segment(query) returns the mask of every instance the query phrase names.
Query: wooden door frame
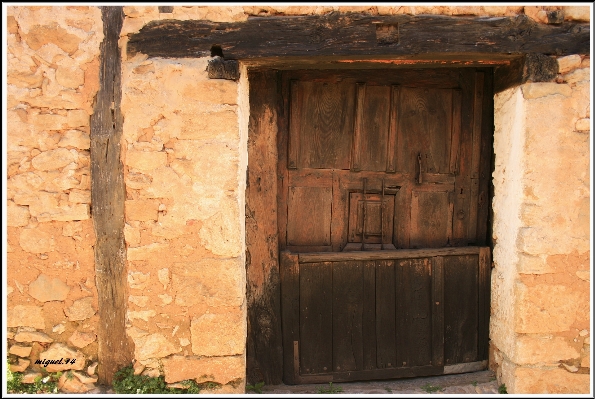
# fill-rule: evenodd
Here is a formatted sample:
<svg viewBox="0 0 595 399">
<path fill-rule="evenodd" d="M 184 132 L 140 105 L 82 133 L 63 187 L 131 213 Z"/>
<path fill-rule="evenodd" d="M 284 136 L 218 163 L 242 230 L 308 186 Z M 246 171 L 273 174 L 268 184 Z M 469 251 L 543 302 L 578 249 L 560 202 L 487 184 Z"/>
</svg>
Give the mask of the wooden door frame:
<svg viewBox="0 0 595 399">
<path fill-rule="evenodd" d="M 278 148 L 284 148 L 284 135 L 280 135 L 278 125 L 284 117 L 284 107 L 280 105 L 281 88 L 279 69 L 328 69 L 325 59 L 319 64 L 310 59 L 292 60 L 291 67 L 287 66 L 286 61 L 278 59 L 265 66 L 262 61 L 247 63 L 250 110 L 248 145 L 248 165 L 246 185 L 246 256 L 248 325 L 247 348 L 247 383 L 254 383 L 262 381 L 268 384 L 280 384 L 283 380 L 283 339 L 281 323 L 281 294 L 277 228 L 278 218 L 288 217 L 271 209 L 271 203 L 277 205 L 277 174 Z M 497 56 L 483 60 L 471 59 L 467 63 L 473 66 L 498 66 L 494 71 L 494 94 L 519 82 L 520 67 L 524 66 L 525 58 L 520 57 L 512 58 Z M 379 60 L 362 60 L 357 62 L 344 62 L 346 69 L 366 69 L 387 68 L 387 64 Z M 436 68 L 436 62 L 425 59 L 415 63 L 416 67 Z M 492 220 L 491 200 L 493 193 L 493 184 L 490 184 L 488 203 L 489 220 Z M 390 62 L 390 68 L 412 68 L 408 63 Z M 442 66 L 453 67 L 461 66 L 459 62 L 445 62 Z M 493 127 L 493 101 L 488 111 Z M 489 169 L 493 170 L 494 160 L 492 155 Z M 491 237 L 491 226 L 488 226 L 488 242 Z M 493 131 L 489 145 L 493 148 Z M 492 247 L 491 241 L 486 244 Z"/>
</svg>

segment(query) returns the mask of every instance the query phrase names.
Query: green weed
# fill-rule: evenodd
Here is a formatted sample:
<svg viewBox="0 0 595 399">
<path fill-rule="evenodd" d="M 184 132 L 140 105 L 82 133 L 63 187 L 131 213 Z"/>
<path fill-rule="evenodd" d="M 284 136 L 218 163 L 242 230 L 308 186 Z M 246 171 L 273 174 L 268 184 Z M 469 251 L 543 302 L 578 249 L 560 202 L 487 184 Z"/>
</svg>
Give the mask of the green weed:
<svg viewBox="0 0 595 399">
<path fill-rule="evenodd" d="M 35 394 L 48 393 L 53 394 L 58 393 L 57 383 L 62 374 L 61 372 L 53 373 L 50 374 L 46 372 L 44 376 L 38 376 L 32 384 L 22 383 L 23 374 L 19 372 L 10 372 L 10 364 L 7 359 L 7 393 L 26 394 Z"/>
<path fill-rule="evenodd" d="M 340 387 L 333 386 L 333 382 L 329 382 L 329 388 L 319 388 L 317 392 L 319 394 L 336 394 L 344 392 L 342 391 L 344 390 Z"/>
<path fill-rule="evenodd" d="M 434 386 L 428 383 L 428 384 L 425 385 L 421 387 L 421 389 L 428 393 L 431 393 L 440 391 L 443 389 L 439 386 Z"/>
<path fill-rule="evenodd" d="M 114 376 L 113 387 L 116 393 L 121 394 L 198 394 L 202 389 L 215 387 L 220 385 L 216 383 L 197 384 L 194 380 L 186 380 L 179 383 L 187 388 L 172 388 L 168 387 L 163 376 L 153 377 L 138 375 L 134 375 L 134 370 L 131 364 L 116 372 Z"/>
<path fill-rule="evenodd" d="M 247 391 L 251 391 L 258 394 L 262 394 L 263 393 L 262 388 L 265 384 L 264 382 L 260 382 L 253 385 L 247 385 L 246 388 Z"/>
<path fill-rule="evenodd" d="M 498 393 L 501 394 L 508 394 L 507 389 L 505 384 L 501 384 L 498 388 Z"/>
</svg>

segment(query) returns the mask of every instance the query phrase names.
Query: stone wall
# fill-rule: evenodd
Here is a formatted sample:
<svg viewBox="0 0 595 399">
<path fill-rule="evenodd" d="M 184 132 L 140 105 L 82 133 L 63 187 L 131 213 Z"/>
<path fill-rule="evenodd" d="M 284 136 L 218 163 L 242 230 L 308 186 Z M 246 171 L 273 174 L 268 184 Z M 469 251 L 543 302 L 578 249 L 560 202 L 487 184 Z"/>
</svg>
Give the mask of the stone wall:
<svg viewBox="0 0 595 399">
<path fill-rule="evenodd" d="M 96 326 L 98 322 L 93 249 L 95 237 L 90 214 L 89 120 L 99 81 L 99 44 L 103 40 L 101 14 L 97 7 L 9 7 L 7 15 L 8 78 L 6 87 L 8 100 L 7 171 L 7 246 L 7 296 L 8 353 L 12 371 L 27 371 L 26 379 L 32 380 L 41 367 L 34 364 L 37 359 L 76 358 L 76 364 L 48 367 L 48 371 L 74 368 L 77 378 L 61 382 L 65 391 L 88 390 L 97 378 L 93 376 L 97 358 Z"/>
<path fill-rule="evenodd" d="M 508 16 L 524 13 L 541 24 L 559 19 L 589 21 L 589 7 L 493 6 L 246 6 L 242 7 L 174 6 L 171 13 L 159 12 L 158 6 L 126 7 L 120 43 L 123 53 L 122 76 L 122 113 L 124 117 L 122 152 L 126 190 L 125 223 L 128 263 L 127 331 L 135 346 L 135 372 L 153 376 L 164 375 L 168 384 L 187 379 L 220 383 L 221 387 L 207 392 L 244 393 L 246 332 L 244 191 L 247 162 L 248 86 L 246 68 L 242 68 L 240 82 L 207 79 L 207 58 L 167 59 L 126 58 L 126 37 L 156 19 L 198 19 L 219 22 L 244 21 L 250 16 L 301 15 L 356 11 L 374 14 L 418 14 Z M 90 390 L 97 359 L 97 299 L 93 256 L 94 236 L 90 204 L 89 117 L 99 85 L 99 44 L 103 40 L 101 14 L 97 7 L 60 7 L 8 7 L 8 109 L 7 182 L 8 246 L 8 349 L 13 371 L 26 371 L 30 381 L 40 369 L 33 362 L 40 358 L 77 357 L 75 379 L 62 381 L 64 391 Z M 491 327 L 492 365 L 511 393 L 589 392 L 589 273 L 589 59 L 576 55 L 559 59 L 561 75 L 555 83 L 529 83 L 496 95 L 494 230 L 495 237 Z"/>
<path fill-rule="evenodd" d="M 558 58 L 560 74 L 554 83 L 528 83 L 495 95 L 495 128 L 494 147 L 496 156 L 493 180 L 495 191 L 493 202 L 494 220 L 493 232 L 495 268 L 492 275 L 492 309 L 490 329 L 492 349 L 491 360 L 501 382 L 505 383 L 511 393 L 588 393 L 590 380 L 590 256 L 589 247 L 590 199 L 589 152 L 590 132 L 590 59 L 576 55 Z"/>
</svg>

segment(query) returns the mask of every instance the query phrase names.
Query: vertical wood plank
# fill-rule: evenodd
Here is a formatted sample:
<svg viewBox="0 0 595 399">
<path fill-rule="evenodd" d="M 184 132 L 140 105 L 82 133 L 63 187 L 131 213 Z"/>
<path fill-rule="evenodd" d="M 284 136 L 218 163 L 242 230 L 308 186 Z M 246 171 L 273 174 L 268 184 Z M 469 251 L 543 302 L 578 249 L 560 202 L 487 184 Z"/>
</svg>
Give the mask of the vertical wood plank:
<svg viewBox="0 0 595 399">
<path fill-rule="evenodd" d="M 448 256 L 444 258 L 444 304 L 445 342 L 444 352 L 445 364 L 454 364 L 478 361 L 478 255 L 460 255 L 458 256 Z"/>
<path fill-rule="evenodd" d="M 387 162 L 386 171 L 390 173 L 396 172 L 397 161 L 398 135 L 399 103 L 400 94 L 399 94 L 399 85 L 391 85 L 390 105 L 390 109 L 389 132 L 387 150 Z"/>
<path fill-rule="evenodd" d="M 431 262 L 429 258 L 417 258 L 413 259 L 401 260 L 396 262 L 397 289 L 396 295 L 397 299 L 397 367 L 410 367 L 430 365 L 432 360 L 432 305 Z"/>
<path fill-rule="evenodd" d="M 361 171 L 361 160 L 362 136 L 365 129 L 364 122 L 365 124 L 365 114 L 364 116 L 365 109 L 366 83 L 356 83 L 356 108 L 354 126 L 351 171 Z"/>
<path fill-rule="evenodd" d="M 300 371 L 301 375 L 329 372 L 332 368 L 333 359 L 332 354 L 333 344 L 332 339 L 333 335 L 332 298 L 332 262 L 323 262 L 321 263 L 307 263 L 300 265 L 299 284 L 300 300 Z"/>
<path fill-rule="evenodd" d="M 264 382 L 268 384 L 279 384 L 282 380 L 282 352 L 281 319 L 277 231 L 277 209 L 270 206 L 276 202 L 277 190 L 277 175 L 276 171 L 277 155 L 276 139 L 277 127 L 277 71 L 249 71 L 250 91 L 250 112 L 248 142 L 248 168 L 246 190 L 246 296 L 248 319 L 248 329 L 246 349 L 247 379 L 250 383 Z"/>
<path fill-rule="evenodd" d="M 372 261 L 367 261 L 363 263 L 363 311 L 362 324 L 363 346 L 363 370 L 369 370 L 377 368 L 376 361 L 377 355 L 376 332 L 376 262 Z"/>
<path fill-rule="evenodd" d="M 333 309 L 332 316 L 333 330 L 333 371 L 354 371 L 363 369 L 363 305 L 364 283 L 363 266 L 362 262 L 353 261 L 349 262 L 333 262 L 333 279 L 332 283 Z"/>
<path fill-rule="evenodd" d="M 124 213 L 125 187 L 120 147 L 123 125 L 123 118 L 121 112 L 121 57 L 118 43 L 124 18 L 122 6 L 102 6 L 101 9 L 104 38 L 100 45 L 99 88 L 90 122 L 90 153 L 92 216 L 96 237 L 94 255 L 98 300 L 98 359 L 101 365 L 98 370 L 99 383 L 111 385 L 114 373 L 131 362 L 133 357 L 133 345 L 126 333 L 126 316 L 128 299 L 127 284 L 126 245 L 124 239 Z"/>
<path fill-rule="evenodd" d="M 365 99 L 363 102 L 363 108 L 357 110 L 359 131 L 358 132 L 358 164 L 361 170 L 372 171 L 386 171 L 388 136 L 389 138 L 391 88 L 387 85 L 366 85 L 365 92 Z"/>
<path fill-rule="evenodd" d="M 460 140 L 461 130 L 461 103 L 462 97 L 461 90 L 452 90 L 452 117 L 451 140 L 451 149 L 449 170 L 451 174 L 455 174 L 459 172 L 459 168 L 460 148 L 461 144 Z"/>
<path fill-rule="evenodd" d="M 443 274 L 444 262 L 444 258 L 440 256 L 432 258 L 432 343 L 432 365 L 436 366 L 440 366 L 444 365 L 444 279 Z"/>
<path fill-rule="evenodd" d="M 490 279 L 491 275 L 491 252 L 489 247 L 481 247 L 479 255 L 479 280 L 478 329 L 478 360 L 484 360 L 488 359 L 489 324 L 490 308 L 490 289 L 491 283 Z"/>
<path fill-rule="evenodd" d="M 277 185 L 278 189 L 277 194 L 278 242 L 280 251 L 284 250 L 287 246 L 287 217 L 288 213 L 287 206 L 288 187 L 289 179 L 287 167 L 288 159 L 288 133 L 289 129 L 290 83 L 286 72 L 281 72 L 281 81 L 279 84 L 280 93 L 277 110 L 277 124 L 278 128 L 277 139 L 277 152 L 278 156 L 277 169 Z"/>
<path fill-rule="evenodd" d="M 376 261 L 376 326 L 377 348 L 377 368 L 385 368 L 394 367 L 396 363 L 396 306 L 395 283 L 395 266 L 394 261 Z"/>
<path fill-rule="evenodd" d="M 289 123 L 289 131 L 288 156 L 287 169 L 296 169 L 299 149 L 301 126 L 301 116 L 300 112 L 302 104 L 299 88 L 299 82 L 296 80 L 290 80 L 290 94 L 291 98 L 290 102 Z"/>
<path fill-rule="evenodd" d="M 297 376 L 294 371 L 294 342 L 300 341 L 299 330 L 300 326 L 299 277 L 299 266 L 297 254 L 292 254 L 286 251 L 281 251 L 280 256 L 281 300 L 282 323 L 283 329 L 283 379 L 286 384 L 293 384 L 297 383 Z"/>
<path fill-rule="evenodd" d="M 331 245 L 331 222 L 332 200 L 332 187 L 289 187 L 288 200 L 287 241 L 288 245 Z"/>
<path fill-rule="evenodd" d="M 481 148 L 482 128 L 483 124 L 482 124 L 484 85 L 484 73 L 481 71 L 475 71 L 475 83 L 473 110 L 472 150 L 471 178 L 478 178 L 479 173 Z"/>
<path fill-rule="evenodd" d="M 470 189 L 469 213 L 468 220 L 468 225 L 467 242 L 471 245 L 477 245 L 477 229 L 478 213 L 479 191 L 479 182 L 477 178 L 472 178 L 469 185 Z"/>
</svg>

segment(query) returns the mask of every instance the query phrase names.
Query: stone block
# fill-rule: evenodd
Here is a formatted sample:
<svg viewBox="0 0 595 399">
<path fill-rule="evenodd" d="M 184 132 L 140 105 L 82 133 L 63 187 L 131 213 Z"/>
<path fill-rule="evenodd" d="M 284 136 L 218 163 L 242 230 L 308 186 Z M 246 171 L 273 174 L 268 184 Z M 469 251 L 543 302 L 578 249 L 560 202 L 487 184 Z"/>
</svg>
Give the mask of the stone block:
<svg viewBox="0 0 595 399">
<path fill-rule="evenodd" d="M 84 84 L 85 80 L 84 71 L 76 66 L 71 67 L 59 66 L 56 70 L 55 76 L 57 83 L 67 88 L 77 89 L 80 86 Z"/>
<path fill-rule="evenodd" d="M 71 373 L 78 379 L 78 380 L 84 384 L 93 384 L 97 382 L 98 378 L 97 376 L 91 377 L 81 372 L 75 371 Z"/>
<path fill-rule="evenodd" d="M 82 131 L 78 130 L 70 130 L 65 132 L 62 137 L 58 143 L 58 147 L 72 147 L 80 149 L 90 149 L 90 135 Z"/>
<path fill-rule="evenodd" d="M 13 372 L 24 372 L 30 364 L 30 360 L 19 358 L 17 364 L 11 364 L 10 367 L 10 371 Z"/>
<path fill-rule="evenodd" d="M 59 169 L 64 167 L 69 164 L 75 161 L 74 155 L 68 149 L 64 148 L 59 148 L 57 149 L 51 150 L 43 152 L 36 156 L 32 158 L 31 162 L 33 167 L 38 170 L 46 171 L 51 170 Z"/>
<path fill-rule="evenodd" d="M 65 393 L 85 393 L 89 391 L 95 387 L 91 384 L 85 384 L 81 382 L 78 378 L 69 378 L 67 373 L 64 373 L 60 378 L 57 385 L 59 390 Z"/>
<path fill-rule="evenodd" d="M 560 361 L 566 359 L 570 359 L 578 357 L 580 353 L 577 348 L 571 345 L 565 337 L 557 337 L 538 335 L 521 335 L 517 336 L 515 352 L 511 359 L 514 363 L 527 365 L 532 364 L 544 363 L 557 366 Z"/>
<path fill-rule="evenodd" d="M 95 333 L 89 332 L 81 332 L 77 330 L 70 337 L 68 341 L 70 344 L 78 348 L 83 348 L 87 346 L 96 340 L 97 336 Z"/>
<path fill-rule="evenodd" d="M 590 390 L 590 374 L 585 374 L 571 373 L 562 368 L 554 369 L 547 369 L 533 368 L 517 367 L 514 373 L 514 390 L 509 393 L 520 394 L 588 394 Z"/>
<path fill-rule="evenodd" d="M 221 356 L 236 355 L 244 353 L 246 332 L 245 323 L 245 317 L 240 310 L 233 312 L 218 314 L 204 314 L 201 316 L 193 318 L 191 322 L 191 332 L 192 350 L 195 355 L 206 356 Z"/>
<path fill-rule="evenodd" d="M 126 200 L 125 203 L 125 216 L 127 221 L 150 221 L 152 220 L 157 221 L 158 217 L 159 200 Z"/>
<path fill-rule="evenodd" d="M 148 260 L 155 256 L 159 252 L 165 251 L 169 248 L 168 244 L 156 243 L 151 244 L 139 247 L 129 248 L 127 250 L 127 259 L 130 261 Z"/>
<path fill-rule="evenodd" d="M 128 188 L 137 189 L 144 189 L 150 186 L 152 181 L 153 180 L 151 176 L 139 173 L 128 173 L 125 177 L 125 183 Z"/>
<path fill-rule="evenodd" d="M 586 131 L 590 131 L 590 118 L 582 118 L 584 119 L 580 119 L 576 122 L 575 129 L 576 131 L 580 131 L 582 132 Z"/>
<path fill-rule="evenodd" d="M 583 367 L 590 368 L 590 353 L 587 351 L 582 358 L 580 366 Z"/>
<path fill-rule="evenodd" d="M 159 333 L 153 333 L 155 334 L 150 334 L 133 338 L 135 345 L 135 359 L 140 360 L 144 360 L 156 358 L 162 358 L 178 352 L 180 351 L 163 335 Z"/>
<path fill-rule="evenodd" d="M 40 274 L 37 279 L 29 284 L 29 293 L 32 297 L 41 302 L 56 301 L 61 301 L 65 300 L 71 288 L 63 281 L 59 278 L 52 278 L 44 274 Z"/>
<path fill-rule="evenodd" d="M 14 338 L 16 342 L 33 342 L 50 343 L 54 340 L 46 334 L 35 331 L 31 331 L 24 330 L 17 332 Z"/>
<path fill-rule="evenodd" d="M 34 253 L 45 253 L 52 252 L 55 246 L 55 242 L 52 236 L 45 232 L 38 229 L 22 229 L 19 238 L 19 243 L 22 249 L 27 252 Z"/>
<path fill-rule="evenodd" d="M 67 32 L 64 28 L 60 27 L 55 21 L 51 25 L 38 25 L 32 26 L 24 37 L 26 44 L 33 50 L 38 50 L 43 46 L 50 43 L 54 44 L 67 53 L 71 55 L 77 51 L 82 40 L 77 36 Z"/>
<path fill-rule="evenodd" d="M 226 201 L 227 207 L 221 207 L 221 211 L 217 213 L 205 221 L 199 232 L 199 236 L 205 248 L 212 252 L 215 255 L 231 257 L 236 257 L 240 255 L 242 251 L 241 238 L 242 233 L 239 218 L 239 213 L 238 204 L 231 201 Z"/>
<path fill-rule="evenodd" d="M 173 264 L 172 271 L 172 288 L 175 293 L 175 303 L 182 306 L 191 306 L 201 303 L 211 306 L 241 306 L 244 300 L 245 272 L 241 266 L 239 259 L 204 259 L 196 262 L 178 262 Z"/>
<path fill-rule="evenodd" d="M 147 296 L 131 296 L 133 295 L 129 296 L 129 302 L 130 302 L 140 307 L 145 307 L 147 304 L 149 300 L 149 297 Z"/>
<path fill-rule="evenodd" d="M 563 57 L 559 57 L 557 60 L 558 64 L 558 71 L 561 75 L 569 72 L 579 67 L 580 67 L 582 60 L 579 54 L 575 54 L 567 56 Z"/>
<path fill-rule="evenodd" d="M 577 312 L 582 302 L 582 295 L 588 295 L 588 293 L 577 292 L 574 287 L 557 284 L 537 284 L 533 286 L 527 286 L 520 282 L 516 284 L 515 293 L 517 308 L 515 313 L 516 319 L 516 333 L 539 334 L 567 331 L 574 322 L 577 316 Z"/>
<path fill-rule="evenodd" d="M 179 116 L 184 119 L 180 130 L 176 137 L 183 140 L 206 140 L 210 139 L 239 141 L 238 115 L 233 109 L 209 113 L 203 113 L 199 112 L 190 114 L 190 115 L 183 113 Z"/>
<path fill-rule="evenodd" d="M 45 327 L 45 322 L 41 313 L 41 306 L 23 305 L 17 305 L 15 306 L 9 306 L 7 312 L 7 327 L 30 327 L 44 329 Z"/>
<path fill-rule="evenodd" d="M 13 354 L 14 355 L 25 358 L 29 356 L 31 352 L 32 348 L 31 346 L 12 345 L 9 350 L 9 354 Z"/>
<path fill-rule="evenodd" d="M 164 373 L 166 382 L 173 383 L 189 379 L 193 379 L 199 383 L 211 381 L 221 384 L 226 384 L 234 380 L 245 378 L 245 362 L 243 356 L 233 357 L 213 357 L 207 358 L 176 356 L 174 355 L 163 360 Z"/>
<path fill-rule="evenodd" d="M 150 318 L 156 316 L 156 312 L 155 311 L 151 309 L 152 310 L 138 311 L 132 311 L 128 310 L 127 313 L 127 317 L 129 321 L 132 321 L 136 319 L 140 319 L 148 322 Z"/>
<path fill-rule="evenodd" d="M 8 201 L 7 206 L 7 226 L 12 227 L 20 227 L 28 225 L 30 219 L 30 215 L 29 208 L 25 206 L 21 206 L 17 205 L 12 201 Z"/>
<path fill-rule="evenodd" d="M 70 370 L 82 370 L 85 365 L 86 359 L 83 353 L 69 347 L 65 344 L 56 342 L 51 345 L 47 350 L 39 354 L 39 359 L 43 361 L 51 361 L 53 360 L 58 361 L 62 360 L 62 364 L 47 364 L 46 369 L 50 373 L 59 371 Z"/>
<path fill-rule="evenodd" d="M 27 384 L 33 384 L 38 377 L 42 377 L 42 374 L 37 372 L 26 372 L 22 377 L 21 382 Z"/>
<path fill-rule="evenodd" d="M 589 6 L 563 6 L 562 9 L 564 10 L 565 20 L 582 21 L 590 21 L 591 12 Z"/>
<path fill-rule="evenodd" d="M 87 319 L 93 316 L 97 312 L 93 307 L 93 297 L 86 297 L 81 299 L 76 300 L 71 306 L 65 309 L 65 313 L 70 321 L 78 321 Z"/>
<path fill-rule="evenodd" d="M 148 286 L 149 282 L 150 273 L 145 274 L 141 272 L 135 272 L 131 271 L 128 273 L 127 280 L 130 288 L 137 289 L 144 289 Z M 129 247 L 128 251 L 132 250 Z"/>
<path fill-rule="evenodd" d="M 167 165 L 167 154 L 164 152 L 149 152 L 130 150 L 126 152 L 126 165 L 130 168 L 137 169 L 141 171 L 151 171 L 155 169 Z"/>
<path fill-rule="evenodd" d="M 68 198 L 69 202 L 73 203 L 86 204 L 90 204 L 91 202 L 91 191 L 87 190 L 72 189 L 69 193 L 69 197 Z"/>
<path fill-rule="evenodd" d="M 576 69 L 569 73 L 562 76 L 563 80 L 566 82 L 571 84 L 586 81 L 590 81 L 590 68 L 583 68 L 579 69 Z"/>
<path fill-rule="evenodd" d="M 560 84 L 551 82 L 540 82 L 538 83 L 527 83 L 522 86 L 523 97 L 526 99 L 531 99 L 543 97 L 551 95 L 561 95 L 565 97 L 570 97 L 572 94 L 572 90 L 570 86 L 565 84 Z"/>
</svg>

